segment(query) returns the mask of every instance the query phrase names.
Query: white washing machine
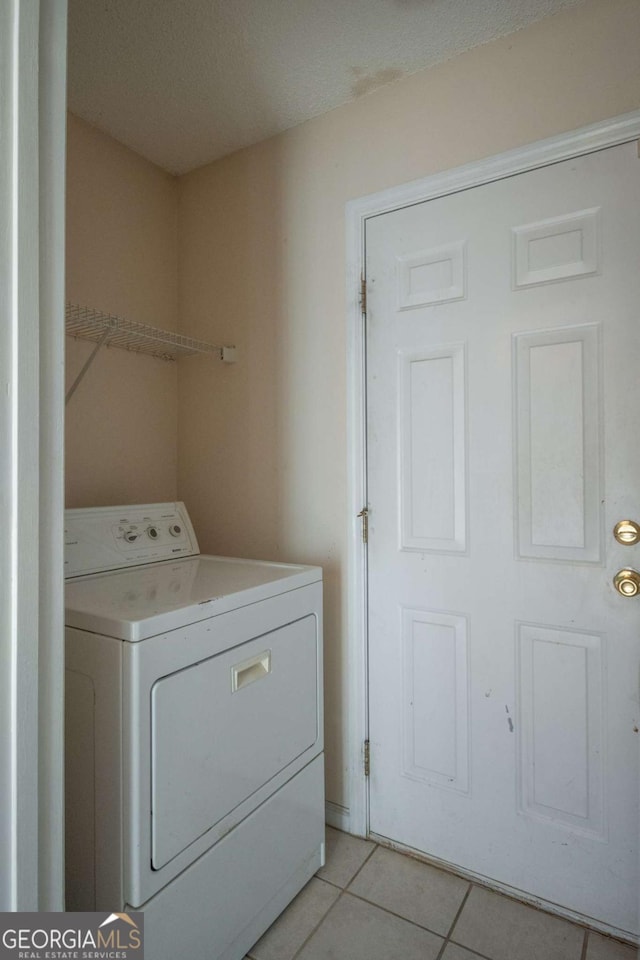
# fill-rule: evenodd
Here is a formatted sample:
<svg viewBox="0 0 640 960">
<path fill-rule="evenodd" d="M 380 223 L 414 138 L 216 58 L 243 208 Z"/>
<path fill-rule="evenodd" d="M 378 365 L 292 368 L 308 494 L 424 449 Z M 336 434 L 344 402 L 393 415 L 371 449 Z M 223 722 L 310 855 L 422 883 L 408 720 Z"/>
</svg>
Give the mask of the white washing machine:
<svg viewBox="0 0 640 960">
<path fill-rule="evenodd" d="M 324 862 L 324 810 L 322 694 L 322 569 L 200 555 L 191 523 L 183 503 L 68 510 L 65 517 L 67 910 L 144 911 L 146 960 L 239 960 Z"/>
</svg>

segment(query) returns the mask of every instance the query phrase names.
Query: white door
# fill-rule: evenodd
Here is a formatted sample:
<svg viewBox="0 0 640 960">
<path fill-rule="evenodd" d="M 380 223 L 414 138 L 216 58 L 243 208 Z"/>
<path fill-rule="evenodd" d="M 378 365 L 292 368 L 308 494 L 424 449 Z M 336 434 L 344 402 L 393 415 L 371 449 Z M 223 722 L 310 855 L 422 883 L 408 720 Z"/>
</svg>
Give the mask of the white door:
<svg viewBox="0 0 640 960">
<path fill-rule="evenodd" d="M 369 541 L 370 831 L 625 931 L 638 929 L 638 691 L 640 600 L 617 593 L 612 583 L 616 570 L 640 567 L 640 547 L 616 543 L 611 530 L 623 518 L 640 522 L 639 366 L 640 362 L 640 163 L 635 142 L 369 219 L 367 226 L 367 377 Z"/>
</svg>

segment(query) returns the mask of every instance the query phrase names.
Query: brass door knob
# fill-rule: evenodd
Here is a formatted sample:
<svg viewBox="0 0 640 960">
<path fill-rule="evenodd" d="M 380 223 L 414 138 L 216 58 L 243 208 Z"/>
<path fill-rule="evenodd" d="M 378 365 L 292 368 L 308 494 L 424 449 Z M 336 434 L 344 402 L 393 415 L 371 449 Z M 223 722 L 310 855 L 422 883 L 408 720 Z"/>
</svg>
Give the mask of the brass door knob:
<svg viewBox="0 0 640 960">
<path fill-rule="evenodd" d="M 640 538 L 640 526 L 635 522 L 631 520 L 620 520 L 615 526 L 613 532 L 614 536 L 618 543 L 625 545 L 633 545 L 639 542 Z"/>
<path fill-rule="evenodd" d="M 635 597 L 640 591 L 640 574 L 634 570 L 630 569 L 621 569 L 614 577 L 613 582 L 616 589 L 623 597 Z"/>
</svg>

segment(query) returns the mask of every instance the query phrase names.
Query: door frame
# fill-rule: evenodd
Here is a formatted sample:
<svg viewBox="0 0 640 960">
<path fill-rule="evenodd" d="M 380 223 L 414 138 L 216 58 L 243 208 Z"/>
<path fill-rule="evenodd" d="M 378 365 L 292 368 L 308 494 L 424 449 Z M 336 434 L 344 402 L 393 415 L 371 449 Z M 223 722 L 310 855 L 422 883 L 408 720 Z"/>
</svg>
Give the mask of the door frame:
<svg viewBox="0 0 640 960">
<path fill-rule="evenodd" d="M 344 812 L 338 825 L 356 835 L 367 836 L 369 832 L 369 792 L 364 770 L 364 746 L 368 737 L 367 547 L 363 542 L 360 512 L 367 504 L 365 327 L 361 304 L 361 282 L 365 274 L 365 229 L 368 218 L 580 156 L 640 138 L 640 110 L 458 167 L 351 201 L 346 205 L 347 283 L 347 425 L 349 533 L 347 567 L 348 587 L 348 695 L 346 751 L 348 809 Z"/>
<path fill-rule="evenodd" d="M 0 551 L 0 844 L 5 856 L 0 873 L 0 911 L 59 911 L 64 909 L 64 794 L 63 771 L 64 593 L 63 570 L 64 274 L 67 0 L 8 0 L 0 6 L 0 130 L 0 211 L 4 226 L 0 234 L 0 302 L 4 322 L 0 326 L 0 446 L 0 502 L 5 530 Z"/>
</svg>

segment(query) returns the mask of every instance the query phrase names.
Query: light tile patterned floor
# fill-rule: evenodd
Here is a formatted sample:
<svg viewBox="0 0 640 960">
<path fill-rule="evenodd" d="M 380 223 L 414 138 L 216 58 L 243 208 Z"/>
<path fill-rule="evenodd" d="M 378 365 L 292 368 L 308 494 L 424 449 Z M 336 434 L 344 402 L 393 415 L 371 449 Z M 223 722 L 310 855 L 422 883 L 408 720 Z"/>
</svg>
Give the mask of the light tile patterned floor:
<svg viewBox="0 0 640 960">
<path fill-rule="evenodd" d="M 580 926 L 492 892 L 446 872 L 370 842 L 327 828 L 327 863 L 247 955 L 252 960 L 636 960 L 636 949 L 589 931 Z"/>
</svg>

